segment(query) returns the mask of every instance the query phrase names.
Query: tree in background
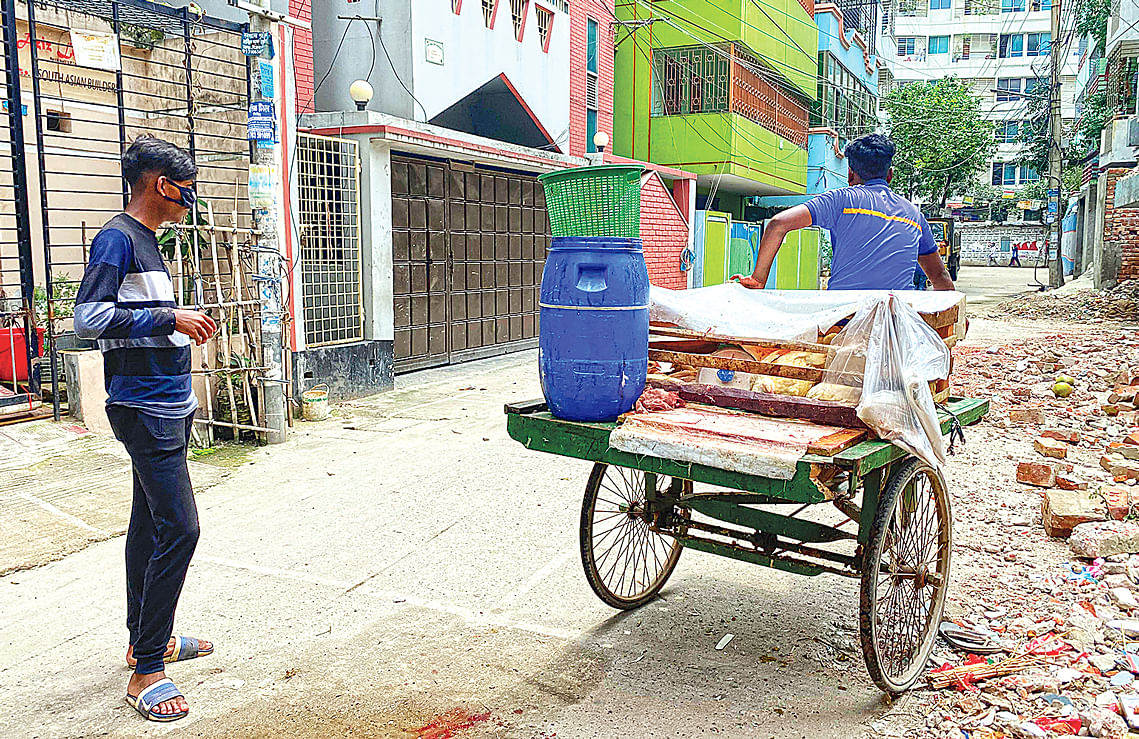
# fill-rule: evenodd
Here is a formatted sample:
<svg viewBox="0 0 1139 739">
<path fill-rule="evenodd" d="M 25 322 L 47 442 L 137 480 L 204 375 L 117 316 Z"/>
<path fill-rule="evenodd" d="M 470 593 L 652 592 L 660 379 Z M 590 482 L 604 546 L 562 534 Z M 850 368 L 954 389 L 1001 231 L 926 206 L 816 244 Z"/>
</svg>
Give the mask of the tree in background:
<svg viewBox="0 0 1139 739">
<path fill-rule="evenodd" d="M 889 134 L 898 147 L 894 162 L 894 188 L 911 199 L 918 197 L 944 207 L 949 198 L 964 194 L 970 185 L 987 166 L 996 146 L 994 123 L 982 117 L 979 100 L 970 94 L 968 86 L 955 76 L 933 81 L 913 83 L 892 90 L 885 100 Z"/>
</svg>

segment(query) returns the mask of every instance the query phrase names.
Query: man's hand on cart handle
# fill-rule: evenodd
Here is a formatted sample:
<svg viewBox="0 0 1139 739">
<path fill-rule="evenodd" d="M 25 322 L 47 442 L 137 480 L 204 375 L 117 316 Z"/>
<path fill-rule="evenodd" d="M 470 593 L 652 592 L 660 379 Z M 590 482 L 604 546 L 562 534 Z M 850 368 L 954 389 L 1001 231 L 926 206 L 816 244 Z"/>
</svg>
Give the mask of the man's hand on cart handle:
<svg viewBox="0 0 1139 739">
<path fill-rule="evenodd" d="M 730 282 L 736 282 L 745 287 L 751 289 L 761 289 L 765 286 L 759 282 L 753 275 L 746 275 L 738 274 L 731 276 Z"/>
</svg>

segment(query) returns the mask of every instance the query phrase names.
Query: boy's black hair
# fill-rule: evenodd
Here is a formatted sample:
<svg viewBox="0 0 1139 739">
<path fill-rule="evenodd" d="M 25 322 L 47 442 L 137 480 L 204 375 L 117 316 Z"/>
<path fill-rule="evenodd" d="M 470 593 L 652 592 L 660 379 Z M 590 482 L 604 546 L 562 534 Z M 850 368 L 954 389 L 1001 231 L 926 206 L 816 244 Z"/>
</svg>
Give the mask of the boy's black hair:
<svg viewBox="0 0 1139 739">
<path fill-rule="evenodd" d="M 198 170 L 195 162 L 187 151 L 167 141 L 144 134 L 133 141 L 123 156 L 122 165 L 123 175 L 132 188 L 146 172 L 154 172 L 176 181 L 192 180 L 196 178 Z"/>
<path fill-rule="evenodd" d="M 846 147 L 844 153 L 850 168 L 864 180 L 879 179 L 885 179 L 891 167 L 893 157 L 896 152 L 896 145 L 888 137 L 881 134 L 873 133 L 861 137 L 849 143 Z"/>
</svg>

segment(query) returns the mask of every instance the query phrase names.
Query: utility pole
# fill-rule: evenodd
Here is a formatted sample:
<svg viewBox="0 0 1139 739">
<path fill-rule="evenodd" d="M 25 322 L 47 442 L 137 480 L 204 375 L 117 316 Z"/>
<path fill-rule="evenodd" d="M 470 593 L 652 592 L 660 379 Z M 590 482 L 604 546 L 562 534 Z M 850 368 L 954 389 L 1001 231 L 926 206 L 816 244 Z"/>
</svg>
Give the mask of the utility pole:
<svg viewBox="0 0 1139 739">
<path fill-rule="evenodd" d="M 1045 220 L 1053 219 L 1049 226 L 1049 246 L 1045 253 L 1049 258 L 1049 285 L 1056 289 L 1064 284 L 1061 249 L 1062 221 L 1060 206 L 1063 161 L 1060 74 L 1063 54 L 1057 53 L 1061 30 L 1061 0 L 1053 0 L 1051 9 L 1050 74 L 1049 97 L 1049 164 L 1046 215 Z M 1055 256 L 1050 257 L 1055 248 Z"/>
<path fill-rule="evenodd" d="M 282 284 L 280 230 L 285 223 L 283 189 L 278 176 L 271 176 L 271 207 L 254 207 L 255 229 L 258 233 L 256 250 L 257 282 L 261 304 L 261 325 L 260 334 L 263 365 L 266 369 L 263 378 L 263 395 L 268 444 L 285 442 L 288 410 L 285 387 Z M 277 49 L 267 66 L 274 79 L 262 86 L 262 56 L 252 57 L 250 67 L 250 108 L 259 103 L 270 103 L 276 113 L 284 102 L 262 93 L 276 89 L 272 82 L 279 79 L 283 65 L 277 63 L 285 49 Z M 269 34 L 270 42 L 265 48 L 273 48 L 272 42 L 274 23 L 270 17 L 269 0 L 254 0 L 255 6 L 245 6 L 249 14 L 250 32 Z M 252 144 L 251 165 L 263 167 L 269 172 L 278 172 L 279 144 L 255 140 Z"/>
</svg>

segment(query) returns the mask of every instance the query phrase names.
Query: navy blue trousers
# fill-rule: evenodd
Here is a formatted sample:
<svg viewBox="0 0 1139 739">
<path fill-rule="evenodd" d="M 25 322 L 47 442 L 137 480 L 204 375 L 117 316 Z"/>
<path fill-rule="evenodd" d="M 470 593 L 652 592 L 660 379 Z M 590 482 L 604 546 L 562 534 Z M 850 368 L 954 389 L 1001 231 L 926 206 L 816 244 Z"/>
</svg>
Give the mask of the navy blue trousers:
<svg viewBox="0 0 1139 739">
<path fill-rule="evenodd" d="M 172 631 L 176 606 L 199 535 L 198 517 L 187 466 L 187 451 L 194 415 L 180 419 L 164 419 L 124 406 L 108 406 L 107 413 L 116 437 L 124 444 L 132 460 L 134 489 L 131 515 L 126 539 L 127 624 L 137 663 L 136 672 L 146 674 L 164 671 L 163 659 Z"/>
</svg>

